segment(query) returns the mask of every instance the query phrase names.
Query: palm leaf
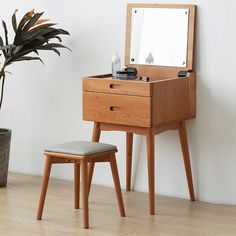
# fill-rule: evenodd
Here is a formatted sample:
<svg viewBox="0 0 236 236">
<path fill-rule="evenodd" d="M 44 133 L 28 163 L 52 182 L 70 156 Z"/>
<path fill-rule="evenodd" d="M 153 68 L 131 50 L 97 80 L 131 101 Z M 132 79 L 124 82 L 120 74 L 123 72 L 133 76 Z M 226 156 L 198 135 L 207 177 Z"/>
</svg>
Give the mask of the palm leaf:
<svg viewBox="0 0 236 236">
<path fill-rule="evenodd" d="M 14 41 L 14 42 L 18 40 L 21 35 L 21 31 L 25 24 L 31 19 L 34 14 L 34 9 L 32 10 L 31 11 L 26 13 L 21 20 L 18 26 Z"/>
<path fill-rule="evenodd" d="M 51 47 L 45 47 L 48 45 L 46 45 L 38 47 L 35 49 L 39 50 L 43 50 L 54 51 L 60 58 L 60 51 L 55 48 Z"/>
<path fill-rule="evenodd" d="M 36 20 L 38 21 L 33 25 L 34 27 L 41 24 L 46 22 L 50 20 L 48 19 L 38 19 L 40 20 Z"/>
<path fill-rule="evenodd" d="M 17 47 L 13 44 L 9 44 L 5 46 L 0 46 L 0 50 L 4 50 L 9 49 L 11 50 Z"/>
<path fill-rule="evenodd" d="M 1 36 L 0 37 L 0 46 L 4 46 L 3 40 Z M 6 56 L 6 52 L 7 51 L 3 50 L 2 49 L 5 59 L 7 55 Z"/>
<path fill-rule="evenodd" d="M 71 49 L 61 44 L 55 43 L 49 43 L 45 45 L 42 45 L 46 47 L 57 48 L 65 48 L 71 51 Z"/>
<path fill-rule="evenodd" d="M 21 46 L 16 46 L 15 50 L 14 48 L 12 55 L 13 53 L 13 56 L 17 54 L 19 51 L 20 53 L 20 51 L 23 47 L 23 45 L 19 45 Z"/>
<path fill-rule="evenodd" d="M 31 11 L 26 13 L 20 22 L 18 28 L 20 30 L 23 28 L 26 23 L 26 22 L 30 20 L 34 14 L 34 9 L 32 10 Z"/>
<path fill-rule="evenodd" d="M 15 10 L 14 14 L 12 16 L 12 24 L 15 34 L 17 31 L 17 27 L 16 14 L 17 10 Z"/>
<path fill-rule="evenodd" d="M 34 57 L 24 56 L 25 57 L 21 57 L 15 60 L 15 62 L 20 61 L 24 61 L 39 60 L 41 62 L 43 63 L 41 64 L 44 64 L 42 60 L 40 60 L 42 59 L 38 57 Z"/>
<path fill-rule="evenodd" d="M 60 34 L 64 35 L 62 34 L 66 35 L 70 35 L 69 32 L 66 31 L 61 29 L 53 29 L 55 30 L 44 35 L 45 37 L 49 39 L 53 38 L 58 35 Z"/>
<path fill-rule="evenodd" d="M 46 35 L 46 34 L 54 31 L 56 29 L 49 27 L 54 25 L 56 24 L 50 23 L 52 24 L 42 25 L 41 25 L 27 32 L 24 32 L 24 35 L 23 35 L 16 40 L 14 42 L 15 45 L 24 44 L 28 43 L 33 40 L 37 38 L 38 36 L 42 36 Z"/>
<path fill-rule="evenodd" d="M 5 44 L 8 45 L 8 33 L 6 24 L 2 19 L 2 24 L 4 29 L 5 37 Z"/>
<path fill-rule="evenodd" d="M 36 13 L 27 23 L 22 30 L 23 32 L 23 33 L 29 30 L 37 21 L 43 14 L 43 12 L 41 13 Z"/>
<path fill-rule="evenodd" d="M 55 36 L 49 39 L 57 38 L 55 39 L 59 39 L 58 40 L 61 44 L 62 40 L 59 36 Z"/>
<path fill-rule="evenodd" d="M 18 59 L 34 51 L 33 50 L 32 48 L 28 49 L 21 48 L 23 49 L 17 53 L 13 56 L 10 57 L 6 59 L 5 64 L 8 65 L 12 63 Z"/>
</svg>

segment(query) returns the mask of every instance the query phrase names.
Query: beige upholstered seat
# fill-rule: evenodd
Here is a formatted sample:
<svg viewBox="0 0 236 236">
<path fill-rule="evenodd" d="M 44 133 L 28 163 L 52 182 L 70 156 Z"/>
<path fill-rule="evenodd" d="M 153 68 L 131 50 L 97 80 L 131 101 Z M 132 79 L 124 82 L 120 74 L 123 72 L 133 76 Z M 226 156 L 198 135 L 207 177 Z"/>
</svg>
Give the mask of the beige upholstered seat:
<svg viewBox="0 0 236 236">
<path fill-rule="evenodd" d="M 76 141 L 72 142 L 66 143 L 61 144 L 51 147 L 46 148 L 45 151 L 48 152 L 66 153 L 67 154 L 83 156 L 87 156 L 99 153 L 106 152 L 110 151 L 117 150 L 117 147 L 113 145 L 102 143 L 93 142 L 85 141 Z"/>
</svg>

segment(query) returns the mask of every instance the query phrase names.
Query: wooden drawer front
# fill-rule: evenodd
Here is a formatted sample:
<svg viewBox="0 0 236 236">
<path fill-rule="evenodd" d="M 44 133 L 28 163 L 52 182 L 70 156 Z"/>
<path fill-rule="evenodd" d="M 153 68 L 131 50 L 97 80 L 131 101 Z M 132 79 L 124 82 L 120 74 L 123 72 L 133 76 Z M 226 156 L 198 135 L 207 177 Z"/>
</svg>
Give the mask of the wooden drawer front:
<svg viewBox="0 0 236 236">
<path fill-rule="evenodd" d="M 143 97 L 122 95 L 109 94 L 101 93 L 87 92 L 83 92 L 83 119 L 86 120 L 109 123 L 128 125 L 143 127 L 151 127 L 151 98 L 147 97 Z"/>
<path fill-rule="evenodd" d="M 136 95 L 139 96 L 147 96 L 147 97 L 151 96 L 151 87 L 150 83 L 141 82 L 133 81 L 116 80 L 108 79 L 90 78 L 87 78 L 83 79 L 83 91 L 94 92 L 108 93 L 117 94 Z"/>
</svg>

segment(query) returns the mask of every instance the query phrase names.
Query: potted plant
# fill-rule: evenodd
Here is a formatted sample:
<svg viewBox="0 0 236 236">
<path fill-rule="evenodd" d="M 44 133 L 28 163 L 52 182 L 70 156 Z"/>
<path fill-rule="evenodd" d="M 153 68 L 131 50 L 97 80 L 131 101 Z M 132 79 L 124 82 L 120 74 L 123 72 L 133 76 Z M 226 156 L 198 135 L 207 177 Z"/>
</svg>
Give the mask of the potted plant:
<svg viewBox="0 0 236 236">
<path fill-rule="evenodd" d="M 39 56 L 38 52 L 41 50 L 48 50 L 53 51 L 60 56 L 60 51 L 56 48 L 67 48 L 61 44 L 62 41 L 59 35 L 69 35 L 69 33 L 62 29 L 54 28 L 55 23 L 48 23 L 49 19 L 40 19 L 43 13 L 36 13 L 32 10 L 26 13 L 20 21 L 18 25 L 17 22 L 16 15 L 17 9 L 12 16 L 12 26 L 15 33 L 15 36 L 12 44 L 9 43 L 8 38 L 8 31 L 6 23 L 2 21 L 4 31 L 4 35 L 3 39 L 0 35 L 0 59 L 4 58 L 1 63 L 0 74 L 1 91 L 0 102 L 0 111 L 2 106 L 3 100 L 4 90 L 6 75 L 6 68 L 13 63 L 23 61 L 39 60 L 43 63 Z M 0 128 L 0 187 L 3 187 L 7 185 L 7 180 L 9 157 L 10 148 L 11 130 L 7 129 Z M 55 39 L 59 42 L 51 42 L 52 39 Z M 35 52 L 36 56 L 28 55 Z"/>
</svg>

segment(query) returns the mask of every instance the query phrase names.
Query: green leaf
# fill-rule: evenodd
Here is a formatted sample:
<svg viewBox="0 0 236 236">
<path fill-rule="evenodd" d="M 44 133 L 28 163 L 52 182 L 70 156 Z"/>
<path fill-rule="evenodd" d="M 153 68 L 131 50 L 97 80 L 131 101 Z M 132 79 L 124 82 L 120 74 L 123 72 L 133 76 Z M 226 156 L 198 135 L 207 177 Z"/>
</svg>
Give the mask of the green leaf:
<svg viewBox="0 0 236 236">
<path fill-rule="evenodd" d="M 1 36 L 0 37 L 0 46 L 4 46 L 3 40 Z M 6 51 L 4 50 L 2 50 L 5 57 L 6 59 Z"/>
<path fill-rule="evenodd" d="M 58 29 L 60 32 L 60 34 L 69 35 L 71 34 L 67 31 L 62 29 Z"/>
<path fill-rule="evenodd" d="M 32 48 L 28 49 L 23 49 L 16 54 L 11 58 L 13 62 L 15 59 L 16 59 L 26 55 L 32 52 L 33 52 L 34 49 Z"/>
<path fill-rule="evenodd" d="M 44 46 L 37 47 L 38 50 L 45 50 L 54 51 L 60 58 L 60 54 L 59 50 L 55 49 L 57 48 L 49 47 L 45 47 L 48 45 L 44 45 Z"/>
<path fill-rule="evenodd" d="M 55 36 L 50 39 L 56 38 L 57 40 L 58 38 L 58 40 L 61 44 L 62 40 L 59 36 Z"/>
<path fill-rule="evenodd" d="M 28 11 L 23 17 L 20 22 L 18 26 L 18 30 L 21 30 L 23 28 L 27 21 L 28 21 L 32 18 L 28 13 Z"/>
<path fill-rule="evenodd" d="M 66 31 L 61 30 L 63 29 L 54 29 L 54 31 L 48 33 L 43 36 L 49 39 L 54 38 L 56 38 L 54 37 L 61 34 L 64 35 L 62 34 L 67 35 L 68 35 L 70 34 Z"/>
<path fill-rule="evenodd" d="M 11 44 L 4 46 L 0 46 L 0 50 L 2 50 L 11 49 L 11 50 L 16 48 L 16 46 L 12 44 Z"/>
<path fill-rule="evenodd" d="M 15 10 L 14 14 L 12 16 L 12 24 L 15 34 L 17 31 L 17 27 L 16 14 L 17 10 Z"/>
<path fill-rule="evenodd" d="M 56 48 L 65 48 L 71 51 L 71 49 L 61 44 L 55 43 L 49 43 L 45 45 L 44 46 Z"/>
<path fill-rule="evenodd" d="M 25 49 L 20 51 L 16 54 L 14 56 L 8 57 L 6 61 L 5 62 L 6 65 L 8 65 L 12 63 L 17 60 L 17 59 L 22 57 L 34 51 L 33 50 L 32 48 L 28 49 Z"/>
<path fill-rule="evenodd" d="M 21 57 L 15 60 L 16 62 L 19 61 L 25 61 L 38 60 L 43 64 L 44 64 L 42 60 L 40 59 L 42 58 L 36 57 L 28 57 L 24 56 L 26 57 Z"/>
<path fill-rule="evenodd" d="M 38 52 L 37 49 L 34 48 L 33 51 L 34 52 L 38 55 L 40 54 Z"/>
<path fill-rule="evenodd" d="M 13 51 L 13 56 L 17 54 L 23 47 L 23 45 L 19 45 L 21 46 L 16 46 L 16 47 Z"/>
<path fill-rule="evenodd" d="M 37 21 L 43 14 L 43 12 L 41 13 L 36 13 L 28 22 L 25 26 L 24 25 L 23 32 L 24 32 L 28 31 Z"/>
<path fill-rule="evenodd" d="M 8 44 L 8 33 L 6 24 L 2 19 L 2 24 L 4 29 L 5 37 L 5 42 L 7 46 Z"/>
<path fill-rule="evenodd" d="M 35 39 L 40 36 L 45 36 L 45 34 L 52 32 L 56 29 L 48 27 L 42 26 L 40 26 L 36 28 L 31 31 L 25 32 L 23 37 L 22 35 L 22 38 L 19 38 L 18 41 L 14 41 L 14 44 L 18 45 L 20 44 L 24 44 L 24 45 L 29 43 L 31 41 Z M 53 25 L 55 24 L 51 24 L 49 25 Z"/>
<path fill-rule="evenodd" d="M 27 22 L 28 21 L 32 18 L 29 14 L 29 12 L 27 12 L 23 17 L 20 22 L 18 26 L 16 34 L 14 40 L 14 45 L 16 41 L 17 42 L 21 35 L 21 31 L 24 26 Z"/>
<path fill-rule="evenodd" d="M 0 37 L 0 46 L 4 46 L 3 40 L 1 36 Z"/>
</svg>

